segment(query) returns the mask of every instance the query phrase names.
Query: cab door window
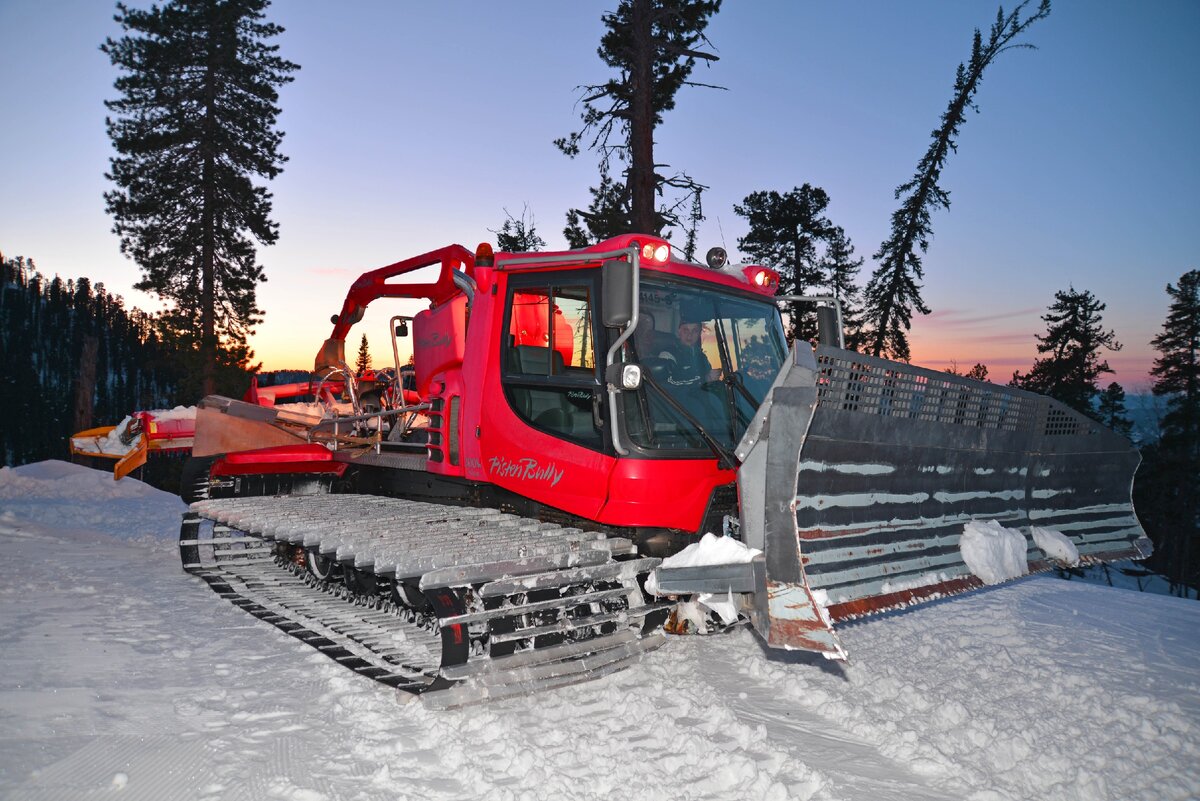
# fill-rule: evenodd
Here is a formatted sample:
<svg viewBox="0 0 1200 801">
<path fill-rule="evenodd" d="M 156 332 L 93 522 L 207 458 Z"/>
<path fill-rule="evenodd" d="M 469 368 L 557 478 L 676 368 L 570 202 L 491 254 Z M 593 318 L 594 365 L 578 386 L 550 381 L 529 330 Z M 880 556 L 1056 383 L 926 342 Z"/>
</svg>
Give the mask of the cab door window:
<svg viewBox="0 0 1200 801">
<path fill-rule="evenodd" d="M 515 412 L 536 427 L 592 447 L 600 447 L 603 435 L 597 424 L 599 412 L 597 402 L 600 384 L 596 369 L 596 329 L 593 312 L 593 286 L 588 280 L 576 283 L 520 285 L 509 288 L 507 335 L 503 357 L 505 394 Z"/>
</svg>

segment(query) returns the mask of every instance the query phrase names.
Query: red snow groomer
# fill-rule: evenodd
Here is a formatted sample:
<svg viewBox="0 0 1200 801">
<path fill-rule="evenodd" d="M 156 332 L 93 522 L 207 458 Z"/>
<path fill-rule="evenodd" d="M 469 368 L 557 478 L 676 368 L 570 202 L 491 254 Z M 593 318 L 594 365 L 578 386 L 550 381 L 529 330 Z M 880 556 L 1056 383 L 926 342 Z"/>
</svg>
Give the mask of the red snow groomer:
<svg viewBox="0 0 1200 801">
<path fill-rule="evenodd" d="M 182 563 L 230 600 L 366 675 L 446 705 L 563 684 L 611 672 L 659 643 L 669 606 L 655 597 L 702 597 L 725 621 L 746 617 L 772 647 L 808 649 L 841 658 L 834 622 L 978 587 L 1063 561 L 1145 557 L 1150 547 L 1131 506 L 1130 488 L 1139 457 L 1128 441 L 1046 397 L 843 350 L 836 303 L 821 306 L 822 344 L 796 343 L 789 353 L 777 301 L 778 275 L 763 266 L 729 266 L 716 248 L 705 265 L 680 261 L 661 238 L 627 234 L 575 252 L 507 254 L 452 245 L 369 272 L 354 282 L 315 363 L 317 377 L 344 379 L 351 409 L 306 426 L 293 425 L 274 410 L 215 396 L 202 401 L 184 493 L 191 506 L 180 531 Z M 358 386 L 345 361 L 344 342 L 368 305 L 382 298 L 426 298 L 430 308 L 389 323 L 396 369 L 386 385 Z M 412 332 L 412 368 L 400 364 L 398 340 Z M 706 625 L 694 612 L 670 619 L 675 628 Z M 437 276 L 426 283 L 410 280 L 417 269 Z"/>
</svg>

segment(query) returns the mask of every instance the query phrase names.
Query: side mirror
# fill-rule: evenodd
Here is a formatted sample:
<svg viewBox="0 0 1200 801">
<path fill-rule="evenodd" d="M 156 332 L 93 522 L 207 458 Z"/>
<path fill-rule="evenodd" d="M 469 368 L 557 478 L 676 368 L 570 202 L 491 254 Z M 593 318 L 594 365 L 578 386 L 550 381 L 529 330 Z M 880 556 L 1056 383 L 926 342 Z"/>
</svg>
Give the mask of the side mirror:
<svg viewBox="0 0 1200 801">
<path fill-rule="evenodd" d="M 634 297 L 634 286 L 632 264 L 626 259 L 610 259 L 602 263 L 602 284 L 601 293 L 602 301 L 603 323 L 606 327 L 619 328 L 628 325 L 632 318 Z"/>
<path fill-rule="evenodd" d="M 408 334 L 408 327 L 406 321 L 402 321 L 395 327 L 395 337 L 406 337 Z"/>
</svg>

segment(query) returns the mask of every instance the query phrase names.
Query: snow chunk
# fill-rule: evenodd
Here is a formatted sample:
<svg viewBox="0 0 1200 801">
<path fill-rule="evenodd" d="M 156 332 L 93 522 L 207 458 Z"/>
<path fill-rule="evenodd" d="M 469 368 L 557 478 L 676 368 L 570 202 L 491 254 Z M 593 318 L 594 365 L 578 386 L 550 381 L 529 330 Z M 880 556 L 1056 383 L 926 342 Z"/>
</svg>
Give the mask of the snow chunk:
<svg viewBox="0 0 1200 801">
<path fill-rule="evenodd" d="M 743 543 L 730 537 L 705 533 L 699 542 L 693 543 L 678 553 L 663 560 L 661 568 L 680 568 L 751 562 L 761 551 L 747 546 Z M 713 610 L 724 622 L 729 623 L 737 619 L 738 613 L 731 592 L 722 596 L 703 592 L 697 599 L 698 603 Z M 645 583 L 645 590 L 654 595 L 660 595 L 656 572 L 652 572 Z M 704 631 L 702 615 L 697 610 L 696 614 L 700 622 L 698 629 Z M 682 612 L 686 614 L 694 604 L 681 605 Z"/>
<path fill-rule="evenodd" d="M 128 444 L 121 441 L 133 419 L 131 416 L 127 416 L 108 434 L 102 437 L 84 437 L 72 438 L 72 442 L 75 448 L 81 452 L 122 456 L 130 452 L 137 444 L 140 439 L 140 434 L 132 438 Z"/>
<path fill-rule="evenodd" d="M 730 537 L 705 533 L 699 542 L 691 544 L 678 553 L 663 560 L 662 567 L 669 568 L 691 567 L 749 562 L 762 551 L 748 547 L 743 543 Z"/>
<path fill-rule="evenodd" d="M 1056 530 L 1033 526 L 1030 530 L 1035 543 L 1049 558 L 1067 566 L 1076 566 L 1079 562 L 1079 551 L 1067 536 Z"/>
<path fill-rule="evenodd" d="M 960 541 L 960 549 L 965 563 L 972 573 L 988 585 L 998 584 L 1025 575 L 1028 571 L 1026 538 L 1018 531 L 1007 529 L 994 520 L 966 522 Z"/>
</svg>

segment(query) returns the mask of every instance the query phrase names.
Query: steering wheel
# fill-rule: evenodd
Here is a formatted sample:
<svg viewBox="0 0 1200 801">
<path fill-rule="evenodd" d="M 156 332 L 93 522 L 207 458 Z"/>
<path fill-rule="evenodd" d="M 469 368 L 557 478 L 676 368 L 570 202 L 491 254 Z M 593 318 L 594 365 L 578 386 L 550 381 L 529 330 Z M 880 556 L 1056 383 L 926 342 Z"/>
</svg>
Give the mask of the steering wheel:
<svg viewBox="0 0 1200 801">
<path fill-rule="evenodd" d="M 673 363 L 671 360 L 659 357 L 648 357 L 641 360 L 641 365 L 654 379 L 659 380 L 669 377 Z"/>
</svg>

